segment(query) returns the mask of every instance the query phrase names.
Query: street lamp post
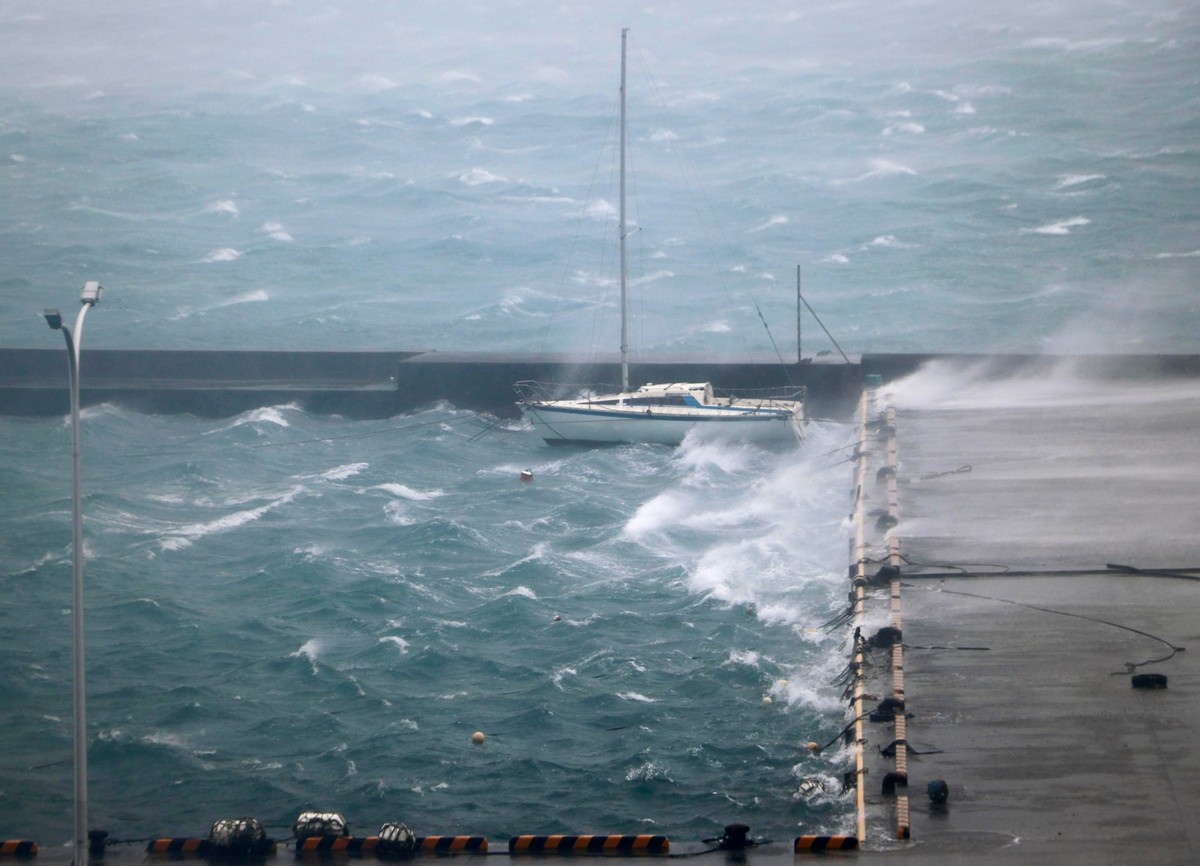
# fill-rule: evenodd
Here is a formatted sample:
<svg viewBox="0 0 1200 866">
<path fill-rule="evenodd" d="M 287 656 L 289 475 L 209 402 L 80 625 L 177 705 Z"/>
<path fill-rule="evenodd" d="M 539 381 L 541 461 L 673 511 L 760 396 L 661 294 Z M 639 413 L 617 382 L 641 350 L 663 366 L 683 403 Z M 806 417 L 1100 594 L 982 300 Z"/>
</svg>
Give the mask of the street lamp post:
<svg viewBox="0 0 1200 866">
<path fill-rule="evenodd" d="M 65 325 L 58 310 L 45 310 L 44 315 L 50 328 L 62 331 L 67 345 L 72 433 L 72 458 L 73 472 L 72 495 L 73 525 L 73 669 L 74 694 L 73 705 L 74 762 L 74 866 L 88 866 L 87 827 L 87 776 L 86 701 L 85 674 L 81 486 L 79 370 L 82 333 L 85 316 L 89 309 L 100 301 L 104 289 L 95 281 L 87 281 L 83 287 L 80 310 L 75 323 L 75 338 Z"/>
</svg>

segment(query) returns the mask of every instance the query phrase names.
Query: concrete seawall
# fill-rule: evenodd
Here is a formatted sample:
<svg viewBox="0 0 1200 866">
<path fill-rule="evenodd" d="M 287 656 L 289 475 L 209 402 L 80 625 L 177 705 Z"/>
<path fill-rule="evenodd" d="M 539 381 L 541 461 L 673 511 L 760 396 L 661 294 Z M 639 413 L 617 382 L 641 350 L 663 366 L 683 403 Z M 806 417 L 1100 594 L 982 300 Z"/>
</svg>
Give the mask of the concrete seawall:
<svg viewBox="0 0 1200 866">
<path fill-rule="evenodd" d="M 619 376 L 617 359 L 585 360 L 564 355 L 510 353 L 234 351 L 195 351 L 84 349 L 81 361 L 81 403 L 86 406 L 112 401 L 139 411 L 164 414 L 187 413 L 210 417 L 229 416 L 264 405 L 294 402 L 315 413 L 334 413 L 357 418 L 384 418 L 444 399 L 464 408 L 506 415 L 515 414 L 513 382 L 526 379 L 580 383 L 617 383 Z M 846 360 L 826 355 L 787 365 L 770 358 L 664 358 L 632 365 L 631 381 L 712 381 L 717 387 L 734 390 L 794 385 L 808 388 L 811 415 L 843 417 L 852 412 L 866 374 L 880 374 L 884 383 L 912 372 L 927 362 L 941 360 L 986 366 L 997 373 L 1073 361 L 1098 372 L 1129 377 L 1200 376 L 1200 356 L 1152 355 L 1091 358 L 1009 355 L 864 354 Z M 61 415 L 68 411 L 66 358 L 63 349 L 0 349 L 0 414 L 27 416 Z"/>
</svg>

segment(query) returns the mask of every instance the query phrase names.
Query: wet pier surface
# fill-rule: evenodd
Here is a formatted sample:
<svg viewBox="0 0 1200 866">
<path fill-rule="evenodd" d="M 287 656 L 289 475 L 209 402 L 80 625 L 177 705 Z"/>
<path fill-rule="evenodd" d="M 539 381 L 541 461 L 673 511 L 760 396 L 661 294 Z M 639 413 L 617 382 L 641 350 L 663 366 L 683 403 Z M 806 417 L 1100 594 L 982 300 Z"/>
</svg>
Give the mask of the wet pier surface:
<svg viewBox="0 0 1200 866">
<path fill-rule="evenodd" d="M 1200 551 L 1196 542 L 1200 483 L 1200 381 L 1118 382 L 1082 377 L 1078 369 L 1044 369 L 993 381 L 952 366 L 933 367 L 890 388 L 895 409 L 899 522 L 887 532 L 888 545 L 900 549 L 911 839 L 895 843 L 886 820 L 891 804 L 869 772 L 864 781 L 874 810 L 886 816 L 868 831 L 868 846 L 925 863 L 1200 863 L 1200 738 Z M 935 779 L 946 782 L 950 796 L 942 806 L 930 802 L 926 785 Z M 1166 689 L 1133 688 L 1134 674 L 1161 674 Z M 869 753 L 893 737 L 885 725 L 868 727 Z"/>
</svg>

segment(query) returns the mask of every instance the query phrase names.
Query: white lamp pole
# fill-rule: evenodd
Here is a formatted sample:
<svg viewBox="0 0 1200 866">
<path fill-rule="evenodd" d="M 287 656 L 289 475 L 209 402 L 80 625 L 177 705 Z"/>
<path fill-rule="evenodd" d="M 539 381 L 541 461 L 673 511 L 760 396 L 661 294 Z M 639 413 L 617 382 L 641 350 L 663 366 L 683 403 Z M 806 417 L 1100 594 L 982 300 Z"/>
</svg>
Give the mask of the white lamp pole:
<svg viewBox="0 0 1200 866">
<path fill-rule="evenodd" d="M 82 331 L 86 312 L 101 299 L 103 290 L 97 281 L 87 281 L 82 291 L 81 307 L 76 320 L 74 341 L 70 330 L 63 324 L 61 314 L 56 310 L 45 310 L 44 315 L 50 327 L 63 332 L 68 352 L 70 402 L 71 408 L 73 481 L 72 488 L 73 528 L 73 673 L 74 689 L 73 711 L 74 745 L 74 866 L 88 866 L 87 825 L 88 798 L 87 793 L 87 754 L 83 574 L 83 550 L 82 539 L 79 372 Z"/>
</svg>

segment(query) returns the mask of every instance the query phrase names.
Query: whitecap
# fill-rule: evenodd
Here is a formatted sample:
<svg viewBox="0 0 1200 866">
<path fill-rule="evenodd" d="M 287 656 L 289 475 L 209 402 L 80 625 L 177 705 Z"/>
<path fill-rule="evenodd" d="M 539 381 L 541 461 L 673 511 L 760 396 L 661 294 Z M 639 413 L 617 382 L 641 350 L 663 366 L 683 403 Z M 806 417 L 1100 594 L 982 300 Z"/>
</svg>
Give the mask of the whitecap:
<svg viewBox="0 0 1200 866">
<path fill-rule="evenodd" d="M 229 199 L 212 202 L 203 209 L 207 213 L 223 213 L 235 216 L 239 215 L 240 211 L 236 201 Z"/>
<path fill-rule="evenodd" d="M 747 230 L 747 233 L 755 233 L 780 225 L 787 225 L 790 221 L 786 215 L 774 215 L 765 222 L 754 228 Z"/>
<path fill-rule="evenodd" d="M 1070 234 L 1071 228 L 1090 224 L 1090 220 L 1081 216 L 1071 218 L 1048 224 L 1031 229 L 1021 229 L 1019 233 L 1024 234 L 1035 233 L 1045 235 L 1065 235 Z"/>
<path fill-rule="evenodd" d="M 270 299 L 266 291 L 261 289 L 245 293 L 230 299 L 222 300 L 204 307 L 198 308 L 183 307 L 174 315 L 167 318 L 172 321 L 184 319 L 193 315 L 202 314 L 216 310 L 244 303 L 262 302 Z"/>
<path fill-rule="evenodd" d="M 658 699 L 647 696 L 637 692 L 630 691 L 626 692 L 617 693 L 616 697 L 628 701 L 648 703 L 657 703 Z"/>
<path fill-rule="evenodd" d="M 227 248 L 218 248 L 211 251 L 206 255 L 203 261 L 207 263 L 226 262 L 233 261 L 241 257 L 242 253 L 236 249 L 225 247 Z"/>
<path fill-rule="evenodd" d="M 667 491 L 656 496 L 641 505 L 624 525 L 623 534 L 627 539 L 644 543 L 652 536 L 655 536 L 680 523 L 691 511 L 691 500 L 674 491 Z"/>
<path fill-rule="evenodd" d="M 1088 183 L 1095 180 L 1102 180 L 1106 179 L 1106 175 L 1100 174 L 1074 174 L 1060 177 L 1054 186 L 1059 189 L 1072 187 Z"/>
<path fill-rule="evenodd" d="M 318 673 L 316 662 L 319 654 L 323 647 L 323 642 L 315 637 L 307 641 L 296 651 L 290 654 L 289 658 L 304 658 L 308 660 L 314 675 Z"/>
<path fill-rule="evenodd" d="M 503 594 L 506 596 L 515 596 L 528 598 L 533 600 L 537 600 L 537 596 L 533 590 L 528 587 L 521 585 Z"/>
<path fill-rule="evenodd" d="M 845 264 L 849 263 L 849 259 L 844 253 L 833 253 L 824 257 L 821 261 L 824 262 L 838 264 Z"/>
<path fill-rule="evenodd" d="M 660 763 L 653 761 L 649 761 L 639 766 L 631 769 L 625 775 L 626 781 L 648 781 L 656 779 L 671 781 L 670 777 L 666 774 L 666 770 Z"/>
<path fill-rule="evenodd" d="M 476 186 L 489 183 L 502 182 L 507 182 L 507 178 L 501 176 L 480 168 L 473 168 L 459 175 L 457 179 L 461 182 L 469 186 Z"/>
<path fill-rule="evenodd" d="M 673 277 L 674 273 L 668 270 L 661 270 L 645 274 L 635 279 L 629 280 L 629 286 L 641 286 L 650 284 L 665 279 Z"/>
<path fill-rule="evenodd" d="M 393 644 L 401 655 L 406 654 L 410 645 L 408 641 L 398 636 L 387 636 L 379 638 L 378 643 L 383 644 Z"/>
<path fill-rule="evenodd" d="M 9 155 L 10 161 L 18 163 L 26 162 L 26 157 L 23 155 L 18 153 L 14 153 Z"/>
<path fill-rule="evenodd" d="M 589 203 L 585 209 L 585 216 L 608 218 L 615 216 L 617 212 L 616 208 L 608 201 L 604 199 L 599 199 Z"/>
<path fill-rule="evenodd" d="M 874 159 L 869 161 L 869 170 L 853 179 L 854 183 L 875 178 L 899 176 L 915 176 L 917 172 L 903 165 L 884 159 Z"/>
<path fill-rule="evenodd" d="M 892 125 L 885 128 L 883 132 L 884 135 L 892 135 L 897 133 L 912 134 L 922 134 L 927 130 L 922 124 L 914 122 L 905 122 Z"/>
<path fill-rule="evenodd" d="M 282 407 L 262 407 L 251 411 L 236 419 L 229 425 L 222 429 L 231 429 L 248 424 L 270 423 L 282 427 L 289 427 L 290 423 L 286 419 L 281 412 L 281 408 L 295 408 L 292 404 Z"/>
<path fill-rule="evenodd" d="M 678 134 L 670 130 L 658 130 L 651 134 L 651 141 L 660 142 L 666 141 L 668 142 L 680 140 Z"/>
<path fill-rule="evenodd" d="M 368 468 L 369 464 L 365 462 L 359 462 L 341 466 L 328 470 L 320 475 L 321 478 L 328 480 L 343 480 L 358 474 Z"/>
<path fill-rule="evenodd" d="M 490 126 L 494 124 L 494 119 L 482 116 L 469 116 L 467 117 L 455 118 L 448 121 L 451 126 L 459 127 L 471 125 Z"/>
<path fill-rule="evenodd" d="M 381 490 L 396 497 L 413 501 L 426 501 L 444 495 L 443 491 L 439 490 L 425 491 L 419 491 L 402 484 L 394 483 L 386 483 L 373 486 L 369 490 Z"/>
<path fill-rule="evenodd" d="M 760 664 L 761 658 L 758 652 L 751 650 L 735 650 L 730 652 L 729 659 L 730 663 L 753 667 L 757 668 Z"/>
<path fill-rule="evenodd" d="M 277 507 L 291 502 L 303 491 L 304 487 L 296 486 L 277 498 L 257 507 L 234 512 L 206 522 L 189 524 L 164 532 L 165 538 L 160 541 L 161 548 L 165 550 L 178 550 L 188 547 L 198 539 L 208 535 L 232 530 L 253 522 Z"/>
<path fill-rule="evenodd" d="M 260 227 L 259 231 L 265 233 L 272 239 L 287 242 L 293 241 L 294 239 L 289 232 L 287 232 L 282 224 L 275 222 L 266 222 Z"/>
<path fill-rule="evenodd" d="M 1154 258 L 1161 259 L 1184 258 L 1193 258 L 1200 257 L 1200 250 L 1193 250 L 1193 251 L 1181 253 L 1172 253 L 1166 252 L 1157 254 Z"/>
</svg>

